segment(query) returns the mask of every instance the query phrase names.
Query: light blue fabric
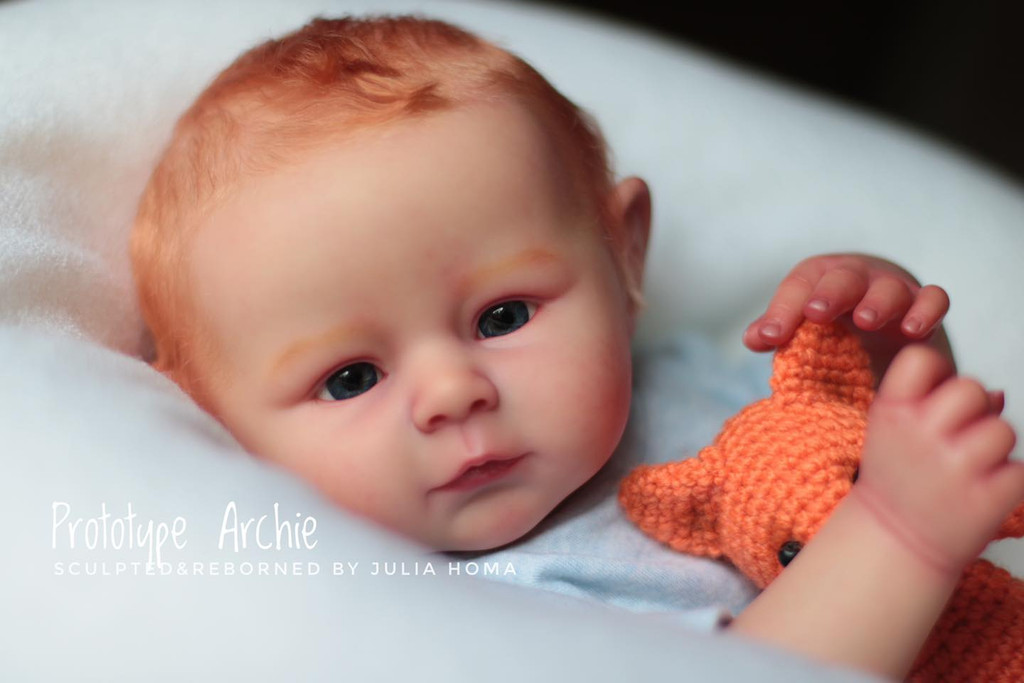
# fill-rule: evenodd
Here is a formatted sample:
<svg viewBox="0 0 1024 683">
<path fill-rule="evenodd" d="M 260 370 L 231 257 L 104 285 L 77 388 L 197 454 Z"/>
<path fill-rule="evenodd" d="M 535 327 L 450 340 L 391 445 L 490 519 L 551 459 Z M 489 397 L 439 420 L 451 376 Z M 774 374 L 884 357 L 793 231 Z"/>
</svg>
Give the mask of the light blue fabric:
<svg viewBox="0 0 1024 683">
<path fill-rule="evenodd" d="M 525 538 L 496 552 L 452 554 L 464 563 L 497 563 L 499 571 L 491 577 L 650 613 L 667 613 L 697 628 L 712 629 L 724 613 L 738 613 L 756 595 L 756 588 L 727 563 L 677 553 L 645 536 L 625 518 L 616 501 L 619 482 L 636 464 L 664 462 L 693 456 L 716 436 L 724 420 L 748 403 L 767 395 L 771 355 L 752 355 L 741 364 L 728 362 L 707 340 L 688 334 L 636 357 L 632 411 L 625 438 L 607 466 Z"/>
</svg>

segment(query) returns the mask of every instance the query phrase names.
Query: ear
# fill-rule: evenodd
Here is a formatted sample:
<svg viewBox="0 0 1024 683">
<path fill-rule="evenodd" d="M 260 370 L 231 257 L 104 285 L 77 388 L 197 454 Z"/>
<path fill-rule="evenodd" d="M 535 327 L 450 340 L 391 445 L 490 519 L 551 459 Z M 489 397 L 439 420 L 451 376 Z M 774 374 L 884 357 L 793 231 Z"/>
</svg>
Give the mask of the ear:
<svg viewBox="0 0 1024 683">
<path fill-rule="evenodd" d="M 627 476 L 620 487 L 619 500 L 627 516 L 646 534 L 678 551 L 715 558 L 722 556 L 719 541 L 717 491 L 714 474 L 705 459 L 714 455 L 716 448 L 709 445 L 697 457 L 661 465 L 639 467 Z"/>
<path fill-rule="evenodd" d="M 645 181 L 636 177 L 629 177 L 619 182 L 613 189 L 608 199 L 608 208 L 617 260 L 619 264 L 631 302 L 630 310 L 631 326 L 634 322 L 642 297 L 642 286 L 651 224 L 652 210 L 650 191 Z"/>
<path fill-rule="evenodd" d="M 870 366 L 870 358 L 856 334 L 837 322 L 821 324 L 806 321 L 797 328 L 792 339 L 776 351 L 770 383 L 774 396 L 803 403 L 818 402 L 841 402 L 866 411 L 874 395 L 874 381 Z"/>
</svg>

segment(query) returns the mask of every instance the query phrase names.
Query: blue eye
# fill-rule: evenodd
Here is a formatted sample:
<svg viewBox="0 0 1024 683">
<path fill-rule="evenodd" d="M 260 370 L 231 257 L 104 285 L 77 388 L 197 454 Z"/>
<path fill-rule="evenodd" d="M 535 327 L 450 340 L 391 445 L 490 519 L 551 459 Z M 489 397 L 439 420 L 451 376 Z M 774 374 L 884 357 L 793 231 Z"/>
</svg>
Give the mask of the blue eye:
<svg viewBox="0 0 1024 683">
<path fill-rule="evenodd" d="M 328 401 L 349 399 L 364 393 L 377 384 L 381 379 L 379 370 L 372 364 L 365 362 L 359 362 L 344 367 L 329 376 L 317 397 Z"/>
<path fill-rule="evenodd" d="M 536 307 L 522 301 L 514 300 L 495 305 L 483 312 L 479 320 L 477 327 L 481 337 L 487 338 L 505 335 L 518 330 L 530 320 Z"/>
</svg>

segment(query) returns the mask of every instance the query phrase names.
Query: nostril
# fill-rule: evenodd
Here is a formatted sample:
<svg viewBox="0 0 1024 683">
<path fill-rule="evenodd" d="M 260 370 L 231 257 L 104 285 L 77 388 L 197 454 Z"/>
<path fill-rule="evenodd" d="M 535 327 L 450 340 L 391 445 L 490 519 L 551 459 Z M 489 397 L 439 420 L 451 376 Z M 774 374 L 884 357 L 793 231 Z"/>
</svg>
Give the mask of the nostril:
<svg viewBox="0 0 1024 683">
<path fill-rule="evenodd" d="M 476 412 L 486 410 L 491 403 L 486 399 L 482 398 L 473 401 L 465 411 L 453 411 L 439 412 L 428 419 L 426 424 L 428 429 L 432 430 L 438 428 L 445 422 L 449 420 L 461 421 Z"/>
</svg>

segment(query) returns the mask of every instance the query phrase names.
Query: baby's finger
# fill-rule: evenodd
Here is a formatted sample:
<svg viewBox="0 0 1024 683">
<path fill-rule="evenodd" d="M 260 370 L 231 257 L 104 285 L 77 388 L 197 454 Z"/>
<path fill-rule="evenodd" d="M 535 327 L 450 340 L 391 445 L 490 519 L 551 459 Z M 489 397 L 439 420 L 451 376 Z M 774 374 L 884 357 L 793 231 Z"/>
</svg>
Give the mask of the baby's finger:
<svg viewBox="0 0 1024 683">
<path fill-rule="evenodd" d="M 906 282 L 898 278 L 889 276 L 881 276 L 872 282 L 863 298 L 856 307 L 853 314 L 853 320 L 856 326 L 862 329 L 872 331 L 880 328 L 893 319 L 902 318 L 913 303 L 914 298 Z"/>
<path fill-rule="evenodd" d="M 949 297 L 943 288 L 933 285 L 927 285 L 919 290 L 915 300 L 903 319 L 901 328 L 905 334 L 913 338 L 922 338 L 927 336 L 942 320 L 949 308 Z"/>
<path fill-rule="evenodd" d="M 922 345 L 915 344 L 904 348 L 896 355 L 881 381 L 877 394 L 877 398 L 895 401 L 915 400 L 925 396 L 954 373 L 951 363 L 937 351 Z"/>
<path fill-rule="evenodd" d="M 938 429 L 946 433 L 953 433 L 983 417 L 991 415 L 992 402 L 989 394 L 983 386 L 975 380 L 964 377 L 954 377 L 935 389 L 925 400 L 924 405 L 930 422 Z"/>
<path fill-rule="evenodd" d="M 756 347 L 750 343 L 774 347 L 786 342 L 803 319 L 804 306 L 818 279 L 811 273 L 801 272 L 799 265 L 779 285 L 765 313 L 748 328 L 752 338 L 747 344 L 751 349 Z"/>
<path fill-rule="evenodd" d="M 989 416 L 978 421 L 964 429 L 955 439 L 953 443 L 960 450 L 970 459 L 971 464 L 983 469 L 988 469 L 996 467 L 1006 462 L 1016 443 L 1016 436 L 1014 431 L 1007 422 L 997 416 Z"/>
<path fill-rule="evenodd" d="M 778 347 L 776 343 L 770 344 L 764 342 L 759 333 L 760 326 L 764 319 L 763 317 L 759 317 L 750 324 L 743 333 L 743 343 L 751 350 L 760 352 L 773 350 Z"/>
<path fill-rule="evenodd" d="M 1017 507 L 1024 498 L 1024 463 L 1009 460 L 995 470 L 989 483 L 989 501 L 999 509 L 1009 511 Z"/>
<path fill-rule="evenodd" d="M 1000 415 L 1005 407 L 1005 393 L 1001 390 L 997 390 L 989 392 L 990 412 L 994 415 Z"/>
<path fill-rule="evenodd" d="M 838 267 L 826 272 L 817 283 L 802 311 L 806 317 L 816 322 L 828 322 L 836 317 L 853 309 L 864 296 L 868 289 L 869 282 L 866 273 L 850 268 Z"/>
</svg>

